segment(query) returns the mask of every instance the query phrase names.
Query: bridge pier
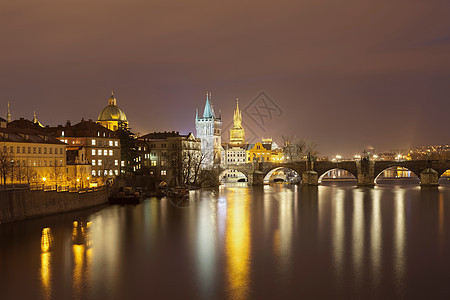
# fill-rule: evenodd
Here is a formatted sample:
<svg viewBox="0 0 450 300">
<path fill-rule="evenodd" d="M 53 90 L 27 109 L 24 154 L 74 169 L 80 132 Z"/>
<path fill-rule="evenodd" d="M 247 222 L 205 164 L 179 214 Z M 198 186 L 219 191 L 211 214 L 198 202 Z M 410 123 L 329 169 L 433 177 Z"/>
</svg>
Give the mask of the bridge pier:
<svg viewBox="0 0 450 300">
<path fill-rule="evenodd" d="M 375 179 L 374 170 L 375 162 L 368 159 L 363 159 L 359 161 L 356 161 L 357 173 L 357 186 L 364 187 L 373 187 L 375 184 Z"/>
<path fill-rule="evenodd" d="M 259 186 L 264 185 L 264 173 L 258 170 L 255 170 L 254 172 L 248 175 L 248 185 L 253 186 Z"/>
<path fill-rule="evenodd" d="M 424 187 L 429 187 L 438 186 L 439 184 L 439 176 L 438 172 L 431 168 L 427 168 L 420 173 L 420 185 Z"/>
<path fill-rule="evenodd" d="M 308 170 L 310 171 L 304 171 L 302 174 L 302 179 L 301 184 L 305 186 L 317 186 L 318 184 L 318 173 L 314 171 Z"/>
</svg>

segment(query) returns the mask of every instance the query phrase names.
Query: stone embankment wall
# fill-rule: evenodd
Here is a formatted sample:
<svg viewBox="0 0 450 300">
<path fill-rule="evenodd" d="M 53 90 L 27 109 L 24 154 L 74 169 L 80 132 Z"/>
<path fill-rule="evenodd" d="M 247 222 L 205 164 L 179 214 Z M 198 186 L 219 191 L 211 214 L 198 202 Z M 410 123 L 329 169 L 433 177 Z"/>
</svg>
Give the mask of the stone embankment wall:
<svg viewBox="0 0 450 300">
<path fill-rule="evenodd" d="M 97 191 L 81 193 L 46 191 L 12 190 L 0 191 L 0 223 L 14 221 L 22 220 L 72 211 L 91 207 L 107 203 L 108 201 L 109 191 L 105 189 Z"/>
</svg>

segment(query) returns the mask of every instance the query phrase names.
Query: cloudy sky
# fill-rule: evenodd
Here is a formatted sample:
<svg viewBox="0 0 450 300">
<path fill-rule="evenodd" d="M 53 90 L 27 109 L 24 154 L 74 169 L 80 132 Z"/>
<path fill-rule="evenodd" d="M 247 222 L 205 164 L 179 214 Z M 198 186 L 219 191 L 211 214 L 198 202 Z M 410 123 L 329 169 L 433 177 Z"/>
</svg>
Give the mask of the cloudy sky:
<svg viewBox="0 0 450 300">
<path fill-rule="evenodd" d="M 111 91 L 114 90 L 119 106 L 125 111 L 134 131 L 142 134 L 152 131 L 172 130 L 195 133 L 194 117 L 196 108 L 203 109 L 206 91 L 212 91 L 215 110 L 222 112 L 224 128 L 231 122 L 236 96 L 243 110 L 244 122 L 253 136 L 272 137 L 278 141 L 283 133 L 314 141 L 322 154 L 354 154 L 371 145 L 380 151 L 417 145 L 449 143 L 450 79 L 450 2 L 446 0 L 352 1 L 348 0 L 266 1 L 220 1 L 84 0 L 4 1 L 0 7 L 0 112 L 5 118 L 7 101 L 11 101 L 12 118 L 32 118 L 34 109 L 43 124 L 55 125 L 82 119 L 95 119 L 106 104 Z"/>
</svg>

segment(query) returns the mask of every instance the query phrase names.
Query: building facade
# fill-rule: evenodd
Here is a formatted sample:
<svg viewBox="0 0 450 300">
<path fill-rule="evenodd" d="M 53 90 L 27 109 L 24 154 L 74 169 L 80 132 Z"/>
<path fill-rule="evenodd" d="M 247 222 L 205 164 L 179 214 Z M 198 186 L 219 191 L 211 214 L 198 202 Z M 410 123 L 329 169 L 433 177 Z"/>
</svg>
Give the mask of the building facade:
<svg viewBox="0 0 450 300">
<path fill-rule="evenodd" d="M 52 133 L 59 140 L 67 144 L 68 149 L 73 150 L 77 150 L 78 156 L 73 162 L 77 161 L 81 164 L 91 164 L 91 169 L 90 174 L 86 174 L 86 177 L 90 177 L 90 181 L 105 183 L 107 179 L 117 177 L 120 173 L 120 168 L 121 152 L 120 141 L 114 132 L 91 120 L 82 120 L 79 123 L 72 125 L 68 122 L 63 126 L 45 128 L 46 132 Z"/>
<path fill-rule="evenodd" d="M 239 102 L 237 98 L 236 100 L 236 109 L 234 112 L 233 121 L 233 125 L 231 129 L 230 130 L 230 141 L 229 143 L 231 147 L 243 147 L 245 143 L 245 131 L 243 127 L 242 126 L 242 116 L 241 112 L 239 108 Z"/>
<path fill-rule="evenodd" d="M 210 103 L 211 99 L 211 93 L 207 94 L 206 101 L 204 111 L 202 117 L 199 117 L 197 109 L 195 122 L 196 126 L 197 138 L 201 139 L 201 150 L 204 157 L 202 167 L 208 169 L 212 168 L 216 164 L 220 164 L 221 156 L 221 130 L 222 120 L 220 114 L 216 117 L 212 103 Z"/>
<path fill-rule="evenodd" d="M 66 168 L 66 144 L 62 142 L 50 135 L 38 130 L 27 128 L 12 127 L 7 126 L 7 121 L 0 118 L 0 174 L 2 184 L 15 183 L 34 183 L 53 184 L 60 185 L 66 182 L 67 169 Z M 32 126 L 32 122 L 27 120 L 21 119 L 21 123 L 27 127 Z"/>
<path fill-rule="evenodd" d="M 191 133 L 183 135 L 178 132 L 173 131 L 171 132 L 156 132 L 147 134 L 138 138 L 137 149 L 138 155 L 136 169 L 139 173 L 153 175 L 158 181 L 164 181 L 170 184 L 190 184 L 197 180 L 195 177 L 198 173 L 202 162 L 201 141 Z"/>
</svg>

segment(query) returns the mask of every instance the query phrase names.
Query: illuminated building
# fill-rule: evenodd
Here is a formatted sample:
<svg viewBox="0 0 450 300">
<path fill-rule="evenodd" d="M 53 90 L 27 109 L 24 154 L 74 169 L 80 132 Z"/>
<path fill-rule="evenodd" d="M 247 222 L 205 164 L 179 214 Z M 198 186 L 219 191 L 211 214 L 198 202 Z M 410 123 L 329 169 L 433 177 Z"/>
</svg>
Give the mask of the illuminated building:
<svg viewBox="0 0 450 300">
<path fill-rule="evenodd" d="M 144 135 L 140 137 L 136 140 L 136 148 L 137 152 L 136 163 L 136 172 L 144 174 L 148 174 L 168 183 L 173 183 L 180 184 L 185 182 L 182 182 L 192 178 L 182 178 L 188 176 L 194 176 L 196 167 L 201 163 L 201 141 L 191 133 L 183 135 L 178 132 L 173 131 L 171 132 L 155 132 Z"/>
<path fill-rule="evenodd" d="M 239 108 L 239 103 L 237 98 L 236 103 L 236 109 L 234 112 L 233 122 L 233 126 L 230 130 L 230 143 L 229 143 L 231 147 L 241 147 L 244 145 L 245 139 L 245 131 L 243 127 L 242 126 L 242 117 L 241 112 Z"/>
<path fill-rule="evenodd" d="M 120 128 L 124 128 L 128 127 L 128 122 L 125 114 L 123 110 L 117 106 L 117 101 L 112 92 L 112 94 L 108 100 L 108 104 L 102 111 L 99 115 L 97 123 L 109 129 L 110 130 L 115 131 Z"/>
<path fill-rule="evenodd" d="M 220 164 L 221 156 L 221 129 L 222 121 L 220 113 L 217 118 L 216 116 L 211 102 L 210 104 L 211 97 L 211 93 L 207 93 L 206 102 L 202 118 L 198 116 L 198 111 L 197 109 L 195 122 L 196 126 L 197 138 L 201 139 L 201 151 L 204 156 L 203 165 L 202 163 L 203 168 L 212 168 L 214 164 Z"/>
<path fill-rule="evenodd" d="M 254 144 L 249 144 L 247 149 L 247 161 L 248 163 L 255 162 L 267 162 L 271 161 L 271 146 L 272 145 L 268 144 L 263 145 L 261 142 L 258 142 Z"/>
<path fill-rule="evenodd" d="M 13 121 L 9 123 L 0 117 L 0 154 L 2 157 L 1 168 L 7 174 L 1 174 L 2 182 L 6 176 L 7 182 L 21 183 L 42 182 L 41 179 L 46 178 L 50 182 L 58 181 L 61 182 L 65 180 L 65 176 L 66 158 L 65 154 L 66 150 L 66 145 L 51 135 L 45 133 L 42 128 L 38 126 L 31 121 L 23 119 Z"/>
<path fill-rule="evenodd" d="M 262 142 L 258 142 L 254 144 L 248 144 L 247 146 L 246 157 L 247 163 L 251 163 L 256 161 L 259 162 L 283 162 L 284 158 L 282 149 L 279 149 L 276 143 L 272 139 L 268 138 L 269 139 L 262 139 Z"/>
<path fill-rule="evenodd" d="M 233 121 L 233 125 L 230 129 L 230 142 L 222 145 L 221 159 L 221 163 L 223 166 L 232 165 L 242 164 L 246 163 L 245 135 L 245 131 L 242 125 L 242 117 L 241 112 L 239 108 L 238 100 L 237 98 L 236 109 L 234 112 Z"/>
<path fill-rule="evenodd" d="M 60 125 L 56 127 L 51 127 L 45 128 L 45 131 L 51 133 L 61 141 L 67 144 L 67 149 L 73 151 L 71 159 L 71 163 L 83 165 L 87 163 L 91 165 L 91 174 L 83 174 L 83 179 L 89 177 L 92 179 L 102 179 L 103 183 L 107 178 L 113 178 L 119 174 L 121 154 L 120 141 L 114 132 L 91 120 L 87 121 L 83 119 L 79 123 L 72 125 L 69 120 L 65 126 Z"/>
</svg>

